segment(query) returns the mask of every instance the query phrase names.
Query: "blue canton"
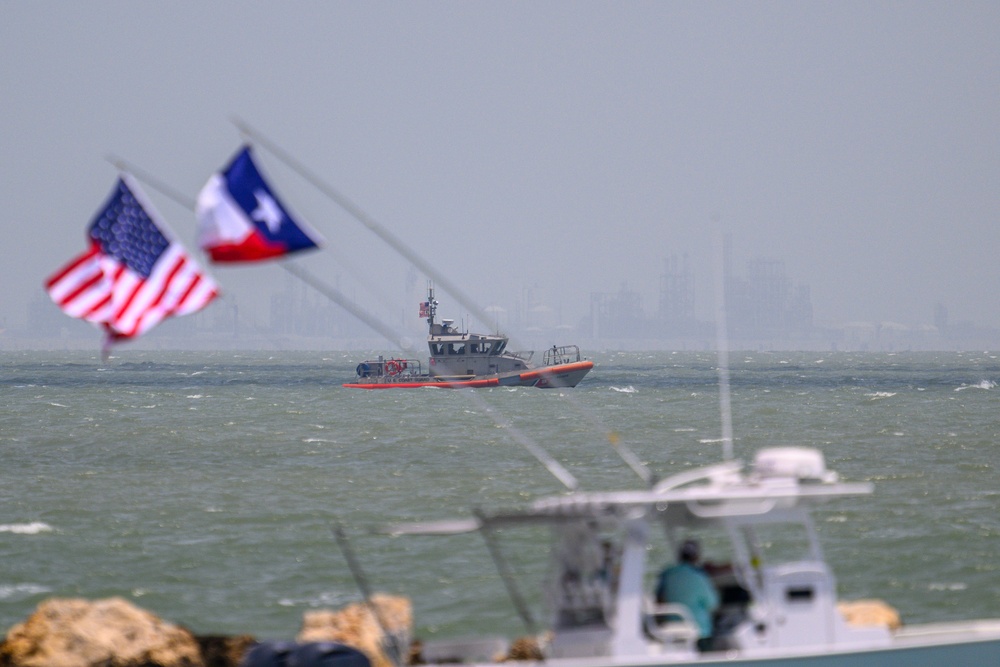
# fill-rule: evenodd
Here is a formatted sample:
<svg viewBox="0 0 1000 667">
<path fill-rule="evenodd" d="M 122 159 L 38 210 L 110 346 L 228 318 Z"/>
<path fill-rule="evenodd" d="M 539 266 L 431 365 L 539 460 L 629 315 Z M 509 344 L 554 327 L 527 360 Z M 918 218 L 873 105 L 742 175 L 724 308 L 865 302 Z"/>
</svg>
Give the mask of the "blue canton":
<svg viewBox="0 0 1000 667">
<path fill-rule="evenodd" d="M 124 182 L 120 179 L 107 204 L 95 218 L 89 230 L 89 236 L 100 244 L 103 253 L 112 257 L 147 279 L 159 258 L 170 244 Z"/>
</svg>

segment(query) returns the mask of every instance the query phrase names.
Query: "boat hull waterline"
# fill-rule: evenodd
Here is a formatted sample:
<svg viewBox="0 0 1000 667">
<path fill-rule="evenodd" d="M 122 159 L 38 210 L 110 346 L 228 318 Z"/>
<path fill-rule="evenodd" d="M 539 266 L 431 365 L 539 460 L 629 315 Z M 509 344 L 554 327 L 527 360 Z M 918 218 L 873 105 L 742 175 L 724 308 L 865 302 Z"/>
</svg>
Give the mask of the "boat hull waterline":
<svg viewBox="0 0 1000 667">
<path fill-rule="evenodd" d="M 504 374 L 491 377 L 476 377 L 468 379 L 451 379 L 446 377 L 428 375 L 391 377 L 372 381 L 344 383 L 343 387 L 368 389 L 417 388 L 427 387 L 450 388 L 523 387 L 554 388 L 575 387 L 593 367 L 593 362 L 588 360 L 542 368 L 536 368 L 526 372 Z"/>
</svg>

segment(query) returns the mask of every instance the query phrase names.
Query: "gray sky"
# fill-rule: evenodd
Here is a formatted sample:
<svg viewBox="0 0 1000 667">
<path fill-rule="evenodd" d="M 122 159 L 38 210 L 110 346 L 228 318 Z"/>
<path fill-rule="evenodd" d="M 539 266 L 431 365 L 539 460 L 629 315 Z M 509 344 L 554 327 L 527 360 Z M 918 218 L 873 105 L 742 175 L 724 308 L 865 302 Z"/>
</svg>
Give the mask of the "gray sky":
<svg viewBox="0 0 1000 667">
<path fill-rule="evenodd" d="M 84 248 L 84 229 L 117 177 L 105 154 L 120 154 L 192 198 L 242 141 L 229 119 L 237 114 L 263 131 L 487 305 L 512 306 L 536 286 L 568 324 L 585 314 L 593 291 L 617 291 L 623 283 L 640 292 L 647 312 L 654 312 L 664 257 L 687 252 L 697 269 L 699 316 L 711 317 L 713 215 L 733 237 L 737 271 L 751 256 L 781 259 L 792 279 L 810 285 L 817 322 L 883 320 L 914 324 L 931 321 L 935 301 L 947 305 L 951 317 L 1000 327 L 1000 205 L 1000 4 L 993 2 L 669 2 L 655 3 L 107 2 L 0 2 L 0 190 L 7 241 L 0 247 L 0 321 L 19 328 L 45 277 Z M 269 153 L 260 149 L 261 164 L 284 199 L 327 238 L 330 247 L 301 260 L 304 267 L 350 295 L 418 320 L 405 262 Z M 290 280 L 279 266 L 212 269 L 227 295 L 265 318 L 262 295 Z M 178 236 L 196 253 L 194 215 L 147 187 L 148 193 Z M 441 294 L 443 316 L 462 316 L 453 300 Z"/>
</svg>

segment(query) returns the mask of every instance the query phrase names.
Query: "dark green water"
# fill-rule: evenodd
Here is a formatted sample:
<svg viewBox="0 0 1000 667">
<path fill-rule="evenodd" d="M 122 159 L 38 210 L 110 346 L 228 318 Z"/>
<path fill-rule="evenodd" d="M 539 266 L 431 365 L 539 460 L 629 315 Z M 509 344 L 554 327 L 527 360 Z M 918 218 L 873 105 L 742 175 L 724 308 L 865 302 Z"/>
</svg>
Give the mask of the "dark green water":
<svg viewBox="0 0 1000 667">
<path fill-rule="evenodd" d="M 714 353 L 611 353 L 595 355 L 596 369 L 573 391 L 531 389 L 370 391 L 343 389 L 361 354 L 127 352 L 103 365 L 94 353 L 0 353 L 0 631 L 22 621 L 47 596 L 121 597 L 201 633 L 250 633 L 262 638 L 291 638 L 308 608 L 339 606 L 360 597 L 329 527 L 342 520 L 374 589 L 412 596 L 418 634 L 521 633 L 521 627 L 479 536 L 390 538 L 368 534 L 369 526 L 403 520 L 462 517 L 476 505 L 512 505 L 540 494 L 560 493 L 562 486 L 524 449 L 519 437 L 540 444 L 590 490 L 639 487 L 639 480 L 617 456 L 606 435 L 612 431 L 660 476 L 722 458 Z M 732 399 L 736 457 L 749 460 L 760 447 L 779 445 L 817 446 L 844 480 L 875 482 L 874 496 L 832 504 L 818 515 L 819 529 L 843 598 L 880 597 L 896 607 L 907 622 L 1000 616 L 1000 482 L 997 475 L 1000 361 L 991 354 L 732 353 Z M 543 536 L 528 532 L 505 535 L 504 550 L 536 603 L 540 597 L 531 583 L 546 567 Z"/>
</svg>

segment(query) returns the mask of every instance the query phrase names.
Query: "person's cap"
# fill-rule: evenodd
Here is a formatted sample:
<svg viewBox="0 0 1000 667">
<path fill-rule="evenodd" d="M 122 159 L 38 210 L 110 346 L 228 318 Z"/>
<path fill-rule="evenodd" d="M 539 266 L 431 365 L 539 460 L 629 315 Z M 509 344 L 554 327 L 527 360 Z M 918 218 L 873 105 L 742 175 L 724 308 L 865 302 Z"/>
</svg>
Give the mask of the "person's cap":
<svg viewBox="0 0 1000 667">
<path fill-rule="evenodd" d="M 694 540 L 688 539 L 680 546 L 679 554 L 682 559 L 693 560 L 697 560 L 700 554 L 700 548 L 698 543 Z"/>
</svg>

